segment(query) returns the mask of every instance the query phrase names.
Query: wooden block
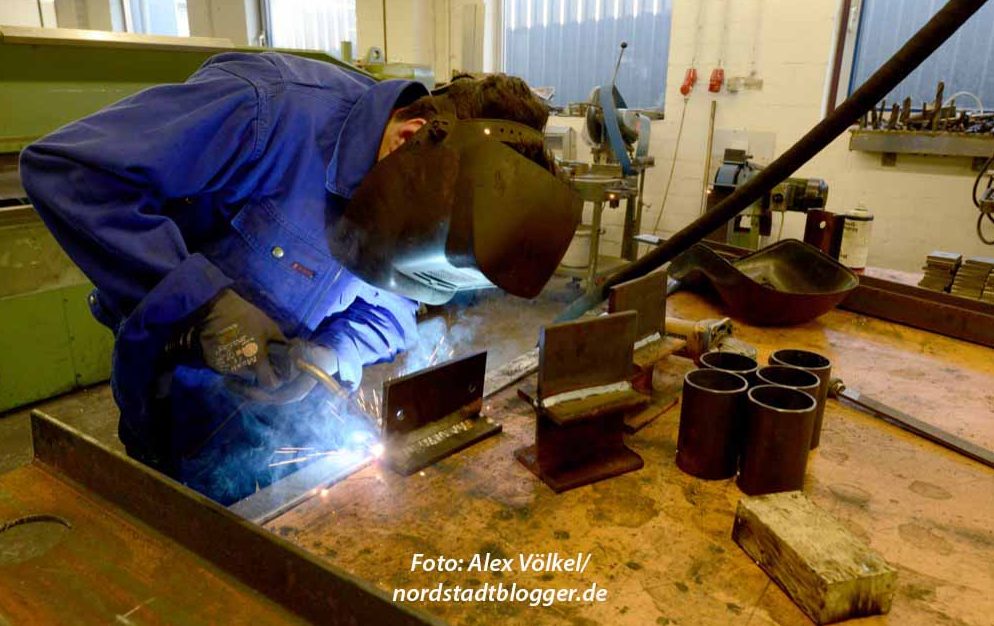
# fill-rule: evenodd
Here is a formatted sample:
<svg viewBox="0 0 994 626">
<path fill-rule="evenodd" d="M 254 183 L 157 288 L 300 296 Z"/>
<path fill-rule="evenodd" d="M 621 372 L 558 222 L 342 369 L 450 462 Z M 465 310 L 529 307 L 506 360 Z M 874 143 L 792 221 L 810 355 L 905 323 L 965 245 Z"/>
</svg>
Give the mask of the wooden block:
<svg viewBox="0 0 994 626">
<path fill-rule="evenodd" d="M 816 506 L 798 490 L 755 497 L 744 497 L 739 501 L 732 535 L 734 539 L 813 621 L 820 625 L 856 617 L 889 612 L 896 583 L 896 570 L 851 533 L 829 514 Z"/>
</svg>

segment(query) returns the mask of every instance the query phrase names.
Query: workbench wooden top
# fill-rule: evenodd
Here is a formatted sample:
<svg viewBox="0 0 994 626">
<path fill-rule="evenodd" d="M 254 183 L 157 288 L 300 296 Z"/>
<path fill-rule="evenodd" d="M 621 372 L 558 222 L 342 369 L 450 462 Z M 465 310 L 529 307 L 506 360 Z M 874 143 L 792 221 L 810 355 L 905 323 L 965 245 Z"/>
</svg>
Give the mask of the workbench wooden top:
<svg viewBox="0 0 994 626">
<path fill-rule="evenodd" d="M 389 592 L 400 587 L 434 587 L 440 582 L 476 587 L 486 582 L 525 587 L 586 588 L 595 583 L 609 592 L 605 603 L 574 602 L 534 608 L 522 603 L 426 603 L 425 608 L 454 624 L 763 624 L 804 624 L 810 621 L 731 540 L 732 521 L 740 493 L 732 480 L 702 481 L 682 473 L 674 464 L 679 408 L 672 409 L 627 441 L 646 460 L 643 470 L 557 495 L 514 459 L 513 450 L 533 442 L 534 416 L 512 387 L 486 400 L 484 413 L 503 423 L 505 432 L 406 479 L 374 464 L 268 524 L 270 529 Z M 994 471 L 830 399 L 820 447 L 810 457 L 804 492 L 898 569 L 898 587 L 890 615 L 860 621 L 869 624 L 994 624 Z M 994 350 L 842 311 L 834 311 L 813 322 L 794 328 L 757 328 L 736 324 L 736 336 L 758 347 L 762 362 L 775 348 L 794 347 L 815 350 L 833 359 L 833 373 L 861 392 L 991 449 L 994 444 Z M 469 559 L 487 552 L 509 558 L 534 553 L 591 554 L 584 573 L 411 572 L 413 553 Z M 716 308 L 695 295 L 679 293 L 668 300 L 669 314 L 691 320 L 719 316 Z"/>
</svg>

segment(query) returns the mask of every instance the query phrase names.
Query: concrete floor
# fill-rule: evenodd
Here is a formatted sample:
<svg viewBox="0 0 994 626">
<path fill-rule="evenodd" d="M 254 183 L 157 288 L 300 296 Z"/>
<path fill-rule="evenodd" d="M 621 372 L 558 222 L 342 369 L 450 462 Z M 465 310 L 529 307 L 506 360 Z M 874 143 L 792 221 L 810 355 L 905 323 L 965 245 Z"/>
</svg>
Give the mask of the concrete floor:
<svg viewBox="0 0 994 626">
<path fill-rule="evenodd" d="M 392 362 L 369 366 L 364 372 L 362 389 L 367 398 L 379 392 L 383 382 L 391 377 L 416 371 L 430 365 L 483 350 L 488 350 L 488 370 L 495 369 L 536 346 L 539 328 L 548 323 L 581 292 L 570 279 L 554 278 L 537 299 L 526 300 L 510 296 L 494 289 L 458 298 L 444 307 L 432 307 L 419 323 L 421 334 L 419 344 Z M 32 454 L 29 415 L 36 408 L 90 435 L 105 444 L 124 451 L 117 437 L 118 412 L 108 384 L 100 384 L 0 415 L 0 473 L 29 462 Z"/>
</svg>

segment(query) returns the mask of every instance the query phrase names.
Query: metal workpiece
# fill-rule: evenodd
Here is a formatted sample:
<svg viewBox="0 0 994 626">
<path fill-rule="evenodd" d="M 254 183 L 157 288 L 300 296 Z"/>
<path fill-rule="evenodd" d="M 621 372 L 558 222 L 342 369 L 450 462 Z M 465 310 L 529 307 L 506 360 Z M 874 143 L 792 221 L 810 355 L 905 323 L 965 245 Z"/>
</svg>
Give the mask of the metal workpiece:
<svg viewBox="0 0 994 626">
<path fill-rule="evenodd" d="M 769 365 L 758 368 L 756 376 L 758 384 L 764 385 L 768 384 L 789 387 L 803 391 L 817 398 L 818 391 L 821 383 L 820 379 L 815 374 L 798 367 L 782 365 Z"/>
<path fill-rule="evenodd" d="M 684 379 L 677 447 L 676 464 L 683 471 L 693 476 L 704 479 L 727 479 L 736 475 L 742 440 L 745 429 L 745 400 L 749 384 L 745 378 L 735 373 L 712 369 L 697 369 L 688 373 Z"/>
<path fill-rule="evenodd" d="M 851 270 L 813 246 L 794 239 L 786 239 L 730 262 L 718 253 L 722 249 L 710 243 L 695 245 L 675 259 L 669 266 L 670 276 L 689 288 L 714 291 L 732 317 L 757 326 L 788 326 L 807 322 L 827 312 L 844 300 L 859 284 L 858 276 Z"/>
<path fill-rule="evenodd" d="M 637 315 L 636 341 L 639 346 L 660 343 L 666 332 L 666 296 L 667 274 L 665 270 L 659 270 L 640 278 L 612 287 L 608 303 L 608 313 L 616 313 L 628 311 L 634 311 Z M 631 381 L 637 390 L 644 393 L 652 393 L 652 373 L 656 361 L 650 361 L 645 363 L 633 365 Z M 665 358 L 665 351 L 656 351 L 660 358 Z"/>
<path fill-rule="evenodd" d="M 803 369 L 817 376 L 820 382 L 817 392 L 814 396 L 817 402 L 817 407 L 810 448 L 815 449 L 820 443 L 820 436 L 822 428 L 826 401 L 830 383 L 832 363 L 828 358 L 821 354 L 806 350 L 796 349 L 781 349 L 772 353 L 768 359 L 769 365 L 784 365 Z"/>
<path fill-rule="evenodd" d="M 756 360 L 748 356 L 735 352 L 712 350 L 701 355 L 700 364 L 702 368 L 715 369 L 735 373 L 745 378 L 751 386 L 756 384 L 756 373 L 759 367 Z"/>
<path fill-rule="evenodd" d="M 802 490 L 817 404 L 814 397 L 807 393 L 792 388 L 774 385 L 760 385 L 750 389 L 747 395 L 747 412 L 746 429 L 737 484 L 742 491 L 750 496 L 776 492 Z"/>
<path fill-rule="evenodd" d="M 486 360 L 486 352 L 480 352 L 469 356 L 444 363 L 384 383 L 382 411 L 384 462 L 400 474 L 409 475 L 490 436 L 498 434 L 502 427 L 486 416 L 481 416 Z"/>
<path fill-rule="evenodd" d="M 615 383 L 627 379 L 631 373 L 637 327 L 637 315 L 633 310 L 579 321 L 549 325 L 541 329 L 539 341 L 538 399 L 547 399 L 560 393 Z"/>
<path fill-rule="evenodd" d="M 859 287 L 840 304 L 840 308 L 873 317 L 879 318 L 990 347 L 994 347 L 994 306 L 986 302 L 968 299 L 946 293 L 862 275 Z"/>
<path fill-rule="evenodd" d="M 370 451 L 365 453 L 357 452 L 353 454 L 331 455 L 309 462 L 305 466 L 266 486 L 260 488 L 252 494 L 228 506 L 228 510 L 241 517 L 256 524 L 265 524 L 316 496 L 322 491 L 347 478 L 376 460 L 375 455 Z"/>
<path fill-rule="evenodd" d="M 841 379 L 833 378 L 829 386 L 829 395 L 833 398 L 846 402 L 886 422 L 991 468 L 994 468 L 994 452 L 940 428 L 916 418 L 846 386 Z"/>
<path fill-rule="evenodd" d="M 643 459 L 623 443 L 625 415 L 647 406 L 651 398 L 634 390 L 630 381 L 637 319 L 634 310 L 543 328 L 540 334 L 540 352 L 537 390 L 532 405 L 536 415 L 534 445 L 519 448 L 514 454 L 522 464 L 558 493 L 643 468 Z"/>
<path fill-rule="evenodd" d="M 666 270 L 657 270 L 642 277 L 611 287 L 608 303 L 608 313 L 615 313 L 633 310 L 638 314 L 636 336 L 636 340 L 641 340 L 658 333 L 662 336 L 666 331 L 666 289 L 668 277 Z"/>
<path fill-rule="evenodd" d="M 336 625 L 367 624 L 442 624 L 439 620 L 413 608 L 395 604 L 383 590 L 307 553 L 283 538 L 241 518 L 198 493 L 36 410 L 31 416 L 34 462 L 0 476 L 0 520 L 33 516 L 32 532 L 47 530 L 46 544 L 29 546 L 34 553 L 29 567 L 0 566 L 0 612 L 12 623 L 55 623 L 72 620 L 82 623 L 237 623 L 270 624 L 313 623 Z M 24 527 L 0 534 L 6 541 Z M 56 584 L 52 581 L 85 581 L 85 584 Z"/>
</svg>

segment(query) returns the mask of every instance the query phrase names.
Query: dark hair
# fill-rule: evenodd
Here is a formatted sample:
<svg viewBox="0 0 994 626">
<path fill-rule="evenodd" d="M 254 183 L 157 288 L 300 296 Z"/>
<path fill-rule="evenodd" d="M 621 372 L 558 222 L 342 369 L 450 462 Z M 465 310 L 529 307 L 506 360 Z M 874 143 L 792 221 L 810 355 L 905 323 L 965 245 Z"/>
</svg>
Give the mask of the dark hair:
<svg viewBox="0 0 994 626">
<path fill-rule="evenodd" d="M 452 81 L 433 91 L 431 95 L 421 97 L 409 105 L 394 111 L 394 118 L 400 121 L 417 118 L 431 120 L 439 113 L 448 112 L 460 119 L 501 119 L 521 123 L 542 132 L 548 118 L 548 107 L 534 95 L 526 83 L 520 78 L 503 74 L 491 74 L 478 79 L 469 75 L 457 75 Z M 526 157 L 544 167 L 550 168 L 552 160 L 542 146 L 514 145 L 513 147 Z"/>
<path fill-rule="evenodd" d="M 548 117 L 548 108 L 531 91 L 527 84 L 520 78 L 503 74 L 493 74 L 480 78 L 464 75 L 456 76 L 452 81 L 394 113 L 398 120 L 418 118 L 432 119 L 439 112 L 452 112 L 460 119 L 484 118 L 509 120 L 524 124 L 541 131 L 544 127 Z"/>
</svg>

